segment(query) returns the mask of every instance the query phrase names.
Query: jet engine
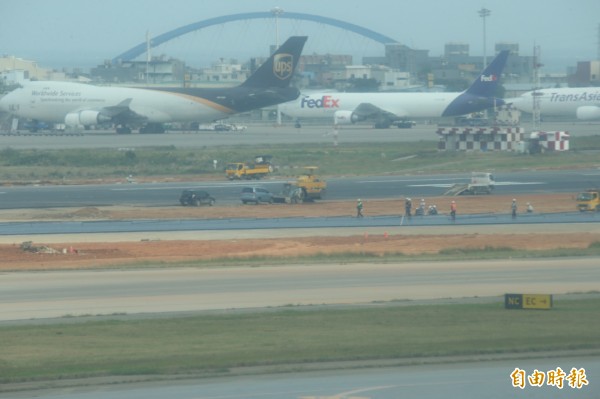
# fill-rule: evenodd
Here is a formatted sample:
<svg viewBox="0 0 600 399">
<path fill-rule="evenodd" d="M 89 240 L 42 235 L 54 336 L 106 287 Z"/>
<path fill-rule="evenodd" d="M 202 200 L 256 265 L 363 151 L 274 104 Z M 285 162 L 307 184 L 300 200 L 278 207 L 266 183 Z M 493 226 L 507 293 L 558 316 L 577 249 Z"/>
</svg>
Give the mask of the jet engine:
<svg viewBox="0 0 600 399">
<path fill-rule="evenodd" d="M 102 123 L 108 122 L 112 119 L 107 116 L 102 114 L 98 111 L 90 110 L 83 110 L 81 111 L 68 113 L 65 117 L 65 124 L 69 126 L 77 126 L 84 125 L 82 126 L 96 125 Z"/>
<path fill-rule="evenodd" d="M 336 111 L 334 114 L 334 124 L 352 124 L 365 119 L 366 118 L 362 118 L 351 111 Z"/>
<path fill-rule="evenodd" d="M 598 106 L 582 106 L 578 108 L 577 107 L 576 113 L 577 119 L 584 120 L 595 120 L 600 119 L 600 107 Z"/>
</svg>

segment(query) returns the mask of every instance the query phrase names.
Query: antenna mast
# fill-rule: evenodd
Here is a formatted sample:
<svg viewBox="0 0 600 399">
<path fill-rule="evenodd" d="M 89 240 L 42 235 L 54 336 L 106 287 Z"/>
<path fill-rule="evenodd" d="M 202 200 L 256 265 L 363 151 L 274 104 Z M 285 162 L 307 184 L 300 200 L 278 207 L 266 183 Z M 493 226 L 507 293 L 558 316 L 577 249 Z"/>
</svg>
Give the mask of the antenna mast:
<svg viewBox="0 0 600 399">
<path fill-rule="evenodd" d="M 539 96 L 542 94 L 536 91 L 540 89 L 540 74 L 539 70 L 543 65 L 540 61 L 541 54 L 540 45 L 534 45 L 533 68 L 533 78 L 534 90 L 532 94 L 532 99 L 533 103 L 532 112 L 533 131 L 538 131 L 540 127 L 541 122 L 540 101 Z"/>
<path fill-rule="evenodd" d="M 600 60 L 600 24 L 598 24 L 598 36 L 597 40 L 598 40 L 597 56 L 597 60 Z"/>
<path fill-rule="evenodd" d="M 151 59 L 151 54 L 150 49 L 151 51 L 151 45 L 150 34 L 148 30 L 146 33 L 146 85 L 150 84 L 149 83 L 149 66 Z"/>
</svg>

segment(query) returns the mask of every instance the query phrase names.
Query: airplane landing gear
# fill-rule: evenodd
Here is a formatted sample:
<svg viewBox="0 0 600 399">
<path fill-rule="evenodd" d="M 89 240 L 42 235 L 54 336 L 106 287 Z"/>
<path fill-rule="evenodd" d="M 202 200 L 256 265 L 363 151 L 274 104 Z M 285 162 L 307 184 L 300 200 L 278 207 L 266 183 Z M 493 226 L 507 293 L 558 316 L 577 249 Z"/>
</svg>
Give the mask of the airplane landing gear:
<svg viewBox="0 0 600 399">
<path fill-rule="evenodd" d="M 125 125 L 117 125 L 116 128 L 116 133 L 119 134 L 131 134 L 131 128 Z"/>
<path fill-rule="evenodd" d="M 165 130 L 163 124 L 159 123 L 149 123 L 139 129 L 139 133 L 142 134 L 158 134 L 165 133 Z"/>
</svg>

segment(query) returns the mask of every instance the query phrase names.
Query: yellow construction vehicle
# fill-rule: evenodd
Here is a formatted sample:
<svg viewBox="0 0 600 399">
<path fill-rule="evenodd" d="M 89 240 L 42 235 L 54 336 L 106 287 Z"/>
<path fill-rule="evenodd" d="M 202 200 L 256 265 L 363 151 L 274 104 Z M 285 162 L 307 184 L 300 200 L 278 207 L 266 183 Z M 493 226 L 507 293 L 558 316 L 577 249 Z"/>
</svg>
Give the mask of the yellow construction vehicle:
<svg viewBox="0 0 600 399">
<path fill-rule="evenodd" d="M 256 156 L 254 164 L 249 164 L 241 162 L 228 163 L 225 170 L 228 180 L 241 179 L 259 179 L 273 172 L 274 168 L 271 162 L 272 156 L 268 155 Z"/>
<path fill-rule="evenodd" d="M 591 211 L 600 211 L 600 189 L 590 189 L 585 191 L 578 194 L 577 197 L 577 207 L 580 212 Z"/>
<path fill-rule="evenodd" d="M 323 199 L 326 193 L 327 183 L 314 174 L 318 167 L 310 166 L 305 168 L 307 173 L 298 176 L 296 182 L 285 183 L 281 193 L 274 195 L 273 200 L 281 203 L 285 202 L 289 203 L 306 202 L 311 202 L 317 199 Z"/>
<path fill-rule="evenodd" d="M 306 173 L 297 177 L 296 185 L 302 190 L 302 201 L 311 201 L 317 199 L 323 199 L 325 196 L 327 185 L 327 183 L 315 175 L 315 171 L 319 168 L 314 166 L 305 167 Z"/>
</svg>

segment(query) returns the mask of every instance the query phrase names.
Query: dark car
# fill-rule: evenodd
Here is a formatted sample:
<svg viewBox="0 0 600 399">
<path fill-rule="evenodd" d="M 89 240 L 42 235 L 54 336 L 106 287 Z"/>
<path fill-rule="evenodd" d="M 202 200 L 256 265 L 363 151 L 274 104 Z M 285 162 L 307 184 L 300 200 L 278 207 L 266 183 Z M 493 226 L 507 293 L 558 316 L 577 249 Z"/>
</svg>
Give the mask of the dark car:
<svg viewBox="0 0 600 399">
<path fill-rule="evenodd" d="M 184 206 L 191 205 L 195 206 L 206 205 L 213 206 L 216 202 L 214 198 L 207 192 L 202 190 L 184 190 L 181 194 L 179 201 Z"/>
<path fill-rule="evenodd" d="M 233 126 L 228 124 L 224 124 L 220 123 L 222 124 L 215 124 L 214 126 L 214 130 L 217 131 L 229 131 L 233 130 Z"/>
<path fill-rule="evenodd" d="M 273 202 L 273 197 L 271 193 L 267 190 L 263 188 L 257 187 L 243 187 L 241 195 L 241 201 L 245 204 L 250 202 L 256 204 L 260 202 L 265 202 L 269 203 L 269 204 Z"/>
</svg>

